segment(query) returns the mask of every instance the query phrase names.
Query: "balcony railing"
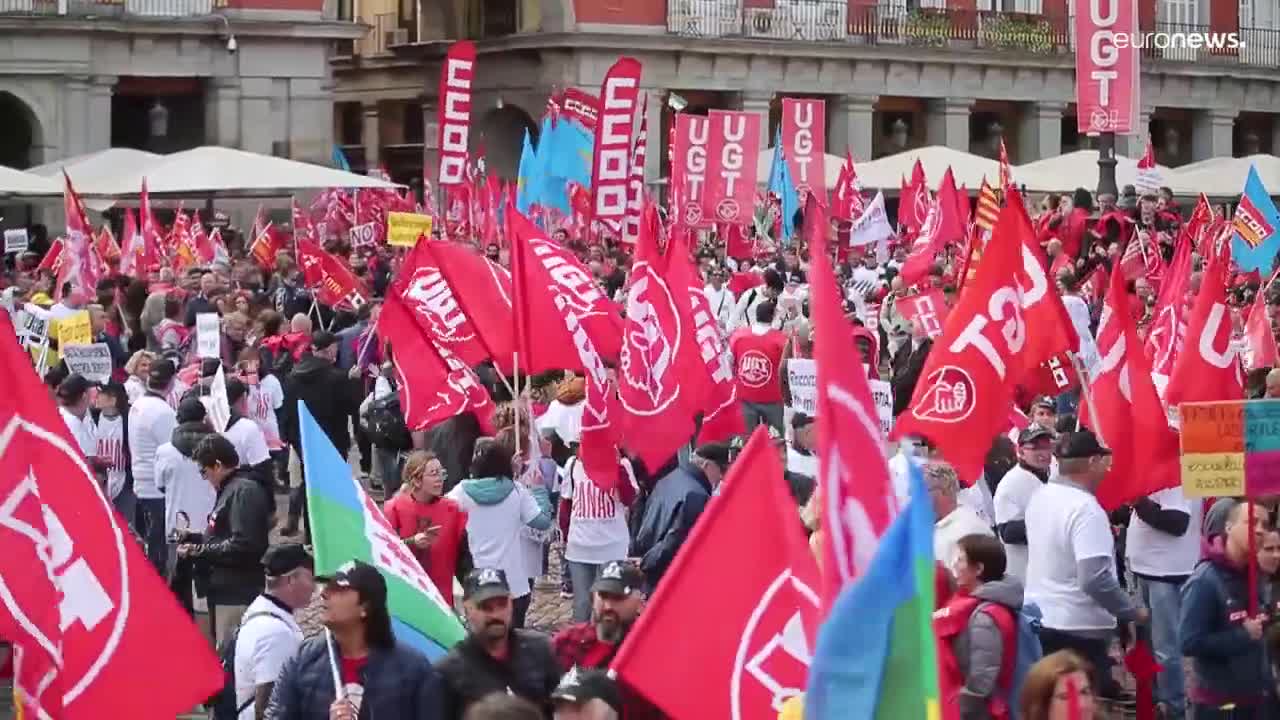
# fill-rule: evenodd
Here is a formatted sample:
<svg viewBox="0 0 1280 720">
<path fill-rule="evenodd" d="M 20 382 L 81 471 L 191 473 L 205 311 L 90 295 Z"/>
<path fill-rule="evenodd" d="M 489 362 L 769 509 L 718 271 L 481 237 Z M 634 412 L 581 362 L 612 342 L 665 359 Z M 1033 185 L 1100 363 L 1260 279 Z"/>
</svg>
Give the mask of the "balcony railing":
<svg viewBox="0 0 1280 720">
<path fill-rule="evenodd" d="M 0 16 L 17 16 L 138 17 L 171 18 L 209 15 L 216 9 L 226 7 L 227 0 L 0 0 Z"/>
<path fill-rule="evenodd" d="M 846 0 L 772 0 L 769 7 L 754 7 L 756 0 L 668 0 L 667 29 L 673 34 L 703 38 L 736 37 L 857 44 L 968 48 L 1039 54 L 1070 54 L 1074 43 L 1071 17 L 947 8 L 910 9 L 896 2 L 875 6 L 855 5 Z M 1244 29 L 1238 35 L 1244 46 L 1237 49 L 1188 49 L 1187 44 L 1197 42 L 1179 38 L 1171 41 L 1177 48 L 1143 49 L 1146 58 L 1190 62 L 1219 62 L 1280 67 L 1280 30 Z M 1195 34 L 1211 39 L 1208 26 L 1161 25 L 1156 32 Z"/>
</svg>

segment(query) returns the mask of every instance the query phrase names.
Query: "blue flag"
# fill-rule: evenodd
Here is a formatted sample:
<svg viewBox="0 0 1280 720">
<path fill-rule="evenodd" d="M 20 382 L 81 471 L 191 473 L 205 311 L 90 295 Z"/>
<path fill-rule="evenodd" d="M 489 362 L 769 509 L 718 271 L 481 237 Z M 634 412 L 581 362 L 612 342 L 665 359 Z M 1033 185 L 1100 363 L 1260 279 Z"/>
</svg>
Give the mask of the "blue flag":
<svg viewBox="0 0 1280 720">
<path fill-rule="evenodd" d="M 529 131 L 526 129 L 523 141 L 517 176 L 516 206 L 521 213 L 528 214 L 531 206 L 534 202 L 531 183 L 538 171 L 535 153 L 532 144 Z"/>
<path fill-rule="evenodd" d="M 332 148 L 332 155 L 331 160 L 334 167 L 346 172 L 351 172 L 351 167 L 348 160 L 340 147 L 335 143 Z"/>
<path fill-rule="evenodd" d="M 933 509 L 919 466 L 910 464 L 910 502 L 885 533 L 865 574 L 842 590 L 819 631 L 804 701 L 806 720 L 831 720 L 847 718 L 874 720 L 936 719 L 940 717 L 939 688 L 932 621 L 934 605 Z"/>
<path fill-rule="evenodd" d="M 798 194 L 791 177 L 789 167 L 785 160 L 781 139 L 780 127 L 775 136 L 774 153 L 768 183 L 768 192 L 779 198 L 780 204 L 782 235 L 781 241 L 783 246 L 790 246 L 795 232 L 795 217 L 800 205 Z"/>
<path fill-rule="evenodd" d="M 1256 167 L 1251 166 L 1244 190 L 1232 221 L 1234 231 L 1231 248 L 1233 258 L 1243 273 L 1258 269 L 1265 277 L 1271 270 L 1273 261 L 1280 247 L 1280 215 L 1256 171 Z"/>
</svg>

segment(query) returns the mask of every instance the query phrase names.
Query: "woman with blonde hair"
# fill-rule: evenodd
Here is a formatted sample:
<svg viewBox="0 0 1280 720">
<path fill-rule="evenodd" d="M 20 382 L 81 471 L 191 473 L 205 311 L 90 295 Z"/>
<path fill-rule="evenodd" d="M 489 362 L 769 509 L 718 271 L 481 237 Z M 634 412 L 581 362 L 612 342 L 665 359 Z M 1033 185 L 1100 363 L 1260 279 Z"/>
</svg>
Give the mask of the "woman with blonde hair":
<svg viewBox="0 0 1280 720">
<path fill-rule="evenodd" d="M 124 384 L 124 388 L 130 404 L 134 403 L 140 397 L 147 392 L 147 378 L 152 364 L 157 356 L 153 353 L 145 350 L 139 350 L 134 353 L 125 364 L 124 368 L 128 376 Z"/>
<path fill-rule="evenodd" d="M 1045 656 L 1029 669 L 1023 683 L 1019 705 L 1019 719 L 1024 720 L 1095 720 L 1094 694 L 1090 679 L 1090 666 L 1070 650 L 1062 650 Z M 1072 697 L 1074 693 L 1078 713 L 1071 715 Z"/>
<path fill-rule="evenodd" d="M 465 560 L 467 513 L 453 500 L 443 497 L 445 468 L 433 453 L 416 450 L 408 456 L 403 470 L 400 490 L 383 505 L 384 514 L 394 530 L 404 540 L 447 602 L 453 604 L 453 578 L 463 576 L 469 569 Z"/>
</svg>

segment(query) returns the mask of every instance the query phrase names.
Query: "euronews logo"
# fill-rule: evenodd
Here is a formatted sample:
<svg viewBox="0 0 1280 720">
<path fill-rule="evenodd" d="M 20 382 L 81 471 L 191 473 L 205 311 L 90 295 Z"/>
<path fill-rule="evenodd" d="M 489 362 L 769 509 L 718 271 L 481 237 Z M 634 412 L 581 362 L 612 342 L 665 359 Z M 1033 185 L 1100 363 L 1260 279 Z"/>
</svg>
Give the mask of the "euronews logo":
<svg viewBox="0 0 1280 720">
<path fill-rule="evenodd" d="M 1246 45 L 1237 32 L 1218 33 L 1204 32 L 1145 32 L 1141 33 L 1115 33 L 1113 38 L 1115 46 L 1119 49 L 1194 50 L 1237 50 L 1244 49 Z"/>
</svg>

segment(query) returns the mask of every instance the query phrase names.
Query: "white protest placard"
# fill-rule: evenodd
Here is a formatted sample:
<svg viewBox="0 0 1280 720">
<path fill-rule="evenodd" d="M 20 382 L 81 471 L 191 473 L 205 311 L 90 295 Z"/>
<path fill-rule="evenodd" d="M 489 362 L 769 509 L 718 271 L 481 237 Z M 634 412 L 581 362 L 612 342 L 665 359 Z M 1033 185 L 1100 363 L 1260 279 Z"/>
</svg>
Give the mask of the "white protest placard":
<svg viewBox="0 0 1280 720">
<path fill-rule="evenodd" d="M 376 223 L 371 222 L 353 226 L 349 231 L 351 249 L 360 249 L 374 245 L 376 240 Z"/>
<path fill-rule="evenodd" d="M 220 358 L 220 325 L 218 313 L 198 313 L 196 317 L 197 347 L 197 356 L 203 358 Z"/>
<path fill-rule="evenodd" d="M 62 356 L 70 372 L 79 374 L 92 382 L 105 383 L 109 381 L 112 373 L 112 360 L 109 348 L 106 343 L 93 343 L 86 345 L 68 345 L 62 349 Z"/>
<path fill-rule="evenodd" d="M 29 348 L 38 346 L 44 343 L 48 336 L 49 328 L 49 321 L 48 312 L 36 306 L 29 304 L 15 314 L 15 329 L 19 339 L 23 345 Z"/>
<path fill-rule="evenodd" d="M 27 228 L 19 228 L 17 229 L 6 229 L 4 232 L 4 253 L 17 253 L 24 252 L 29 247 L 29 238 Z"/>
<path fill-rule="evenodd" d="M 219 366 L 210 387 L 210 395 L 199 398 L 205 406 L 210 424 L 217 433 L 225 432 L 230 420 L 231 412 L 227 392 L 225 375 L 221 366 Z"/>
<path fill-rule="evenodd" d="M 816 396 L 817 396 L 816 363 L 811 359 L 792 358 L 786 362 L 793 409 L 816 417 L 817 413 Z M 869 378 L 868 382 L 874 399 L 882 430 L 887 437 L 893 427 L 893 397 L 890 382 Z"/>
</svg>

